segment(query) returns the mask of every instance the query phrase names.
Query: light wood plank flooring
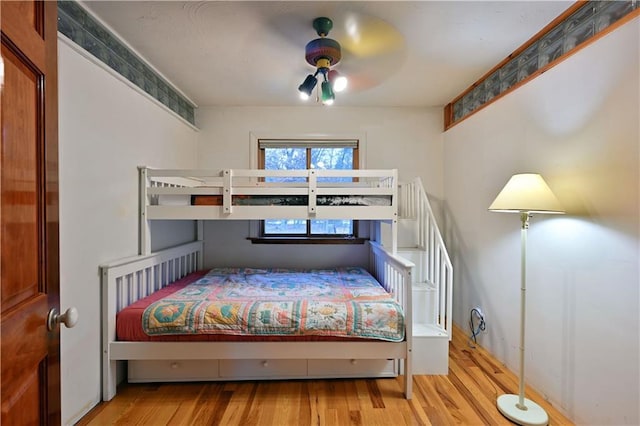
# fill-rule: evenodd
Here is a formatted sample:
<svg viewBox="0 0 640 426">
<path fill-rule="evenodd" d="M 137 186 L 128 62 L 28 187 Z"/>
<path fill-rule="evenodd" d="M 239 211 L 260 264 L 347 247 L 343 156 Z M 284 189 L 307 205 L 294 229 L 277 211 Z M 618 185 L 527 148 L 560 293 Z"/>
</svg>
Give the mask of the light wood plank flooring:
<svg viewBox="0 0 640 426">
<path fill-rule="evenodd" d="M 456 327 L 450 349 L 449 374 L 445 376 L 414 376 L 414 395 L 412 401 L 405 400 L 402 393 L 402 378 L 390 379 L 351 379 L 199 383 L 171 384 L 127 384 L 120 387 L 117 395 L 112 401 L 98 405 L 80 421 L 79 425 L 277 425 L 385 425 L 506 425 L 511 424 L 496 409 L 495 400 L 501 393 L 518 393 L 518 378 L 480 347 L 473 349 L 468 346 L 466 334 Z M 568 425 L 572 423 L 549 404 L 537 393 L 527 388 L 527 397 L 537 402 L 547 410 L 551 425 Z"/>
</svg>

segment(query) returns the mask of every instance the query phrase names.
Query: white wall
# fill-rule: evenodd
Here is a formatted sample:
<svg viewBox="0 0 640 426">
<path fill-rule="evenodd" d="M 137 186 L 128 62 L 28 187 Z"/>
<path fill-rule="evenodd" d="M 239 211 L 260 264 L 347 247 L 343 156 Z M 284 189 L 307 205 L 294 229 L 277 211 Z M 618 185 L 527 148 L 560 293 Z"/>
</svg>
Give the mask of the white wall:
<svg viewBox="0 0 640 426">
<path fill-rule="evenodd" d="M 142 164 L 157 167 L 195 167 L 197 132 L 100 66 L 81 55 L 62 40 L 59 44 L 59 102 L 60 234 L 61 307 L 77 306 L 80 318 L 75 328 L 61 330 L 62 418 L 64 424 L 72 424 L 101 400 L 101 334 L 99 264 L 137 253 L 138 222 L 137 166 Z M 160 236 L 154 246 L 174 244 L 193 236 L 193 227 L 183 223 Z"/>
<path fill-rule="evenodd" d="M 400 180 L 408 180 L 418 176 L 422 178 L 426 190 L 430 195 L 435 213 L 440 215 L 443 190 L 442 169 L 442 108 L 355 108 L 334 106 L 329 107 L 315 106 L 289 107 L 222 107 L 200 108 L 197 115 L 197 121 L 200 128 L 198 156 L 199 168 L 249 168 L 251 164 L 251 134 L 257 137 L 301 137 L 305 135 L 340 136 L 362 137 L 365 141 L 364 150 L 364 164 L 368 169 L 398 168 Z M 325 266 L 331 262 L 339 261 L 340 265 L 347 264 L 366 265 L 368 260 L 366 246 L 349 245 L 345 246 L 253 245 L 245 239 L 249 234 L 249 222 L 228 223 L 210 222 L 205 225 L 205 237 L 216 238 L 216 244 L 205 243 L 205 266 L 246 265 L 249 260 L 252 265 L 305 266 Z"/>
<path fill-rule="evenodd" d="M 197 122 L 200 129 L 198 159 L 200 167 L 223 168 L 248 168 L 250 164 L 250 132 L 259 137 L 283 135 L 320 135 L 330 137 L 334 135 L 363 135 L 366 139 L 365 163 L 367 168 L 398 168 L 401 180 L 421 176 L 429 192 L 440 198 L 442 194 L 442 108 L 366 108 L 344 107 L 335 105 L 330 107 L 316 106 L 286 107 L 200 107 L 197 112 Z"/>
<path fill-rule="evenodd" d="M 640 424 L 638 409 L 639 385 L 640 179 L 640 155 L 639 18 L 621 28 L 590 45 L 573 56 L 445 133 L 444 177 L 447 217 L 447 238 L 455 265 L 454 320 L 466 330 L 471 307 L 480 306 L 486 315 L 488 329 L 479 342 L 515 372 L 518 368 L 520 256 L 518 215 L 491 213 L 486 209 L 512 174 L 527 171 L 541 172 L 567 210 L 566 217 L 534 216 L 529 232 L 528 257 L 526 380 L 579 424 Z"/>
</svg>

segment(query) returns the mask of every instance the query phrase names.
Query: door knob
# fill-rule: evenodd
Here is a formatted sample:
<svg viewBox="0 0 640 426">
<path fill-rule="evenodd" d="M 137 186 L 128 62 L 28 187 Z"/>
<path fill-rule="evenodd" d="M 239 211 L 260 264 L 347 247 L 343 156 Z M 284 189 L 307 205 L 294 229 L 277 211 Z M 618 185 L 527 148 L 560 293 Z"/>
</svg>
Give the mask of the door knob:
<svg viewBox="0 0 640 426">
<path fill-rule="evenodd" d="M 48 330 L 51 331 L 59 324 L 62 323 L 68 328 L 72 328 L 77 324 L 78 318 L 78 310 L 74 307 L 69 307 L 63 314 L 59 314 L 55 308 L 51 309 L 48 314 L 47 325 Z"/>
</svg>

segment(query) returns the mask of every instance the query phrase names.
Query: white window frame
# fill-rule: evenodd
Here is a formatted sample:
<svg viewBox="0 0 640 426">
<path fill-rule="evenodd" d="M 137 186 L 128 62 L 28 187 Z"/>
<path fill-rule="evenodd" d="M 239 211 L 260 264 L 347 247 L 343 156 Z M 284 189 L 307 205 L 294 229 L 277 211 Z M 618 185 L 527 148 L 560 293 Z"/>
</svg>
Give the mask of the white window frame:
<svg viewBox="0 0 640 426">
<path fill-rule="evenodd" d="M 306 133 L 258 133 L 250 132 L 250 167 L 253 169 L 258 169 L 259 149 L 259 144 L 260 140 L 290 140 L 311 141 L 315 143 L 325 142 L 330 143 L 335 141 L 356 140 L 358 143 L 358 169 L 364 169 L 366 164 L 366 134 L 361 132 L 349 133 L 336 133 L 328 134 Z M 261 238 L 261 220 L 253 220 L 249 222 L 249 238 Z"/>
</svg>

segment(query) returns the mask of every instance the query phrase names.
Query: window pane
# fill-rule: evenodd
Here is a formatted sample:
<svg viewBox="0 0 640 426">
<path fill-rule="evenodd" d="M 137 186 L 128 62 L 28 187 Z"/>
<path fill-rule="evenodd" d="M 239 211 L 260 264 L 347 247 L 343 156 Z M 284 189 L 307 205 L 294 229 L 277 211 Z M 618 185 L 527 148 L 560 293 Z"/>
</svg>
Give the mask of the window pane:
<svg viewBox="0 0 640 426">
<path fill-rule="evenodd" d="M 311 163 L 312 167 L 317 169 L 338 170 L 348 170 L 353 169 L 353 148 L 311 148 Z M 311 234 L 344 235 L 353 235 L 353 221 L 349 220 L 311 220 Z M 318 178 L 319 182 L 325 182 L 329 181 L 338 182 L 350 181 L 352 179 L 346 178 Z"/>
<path fill-rule="evenodd" d="M 306 169 L 306 162 L 307 148 L 265 148 L 265 169 L 276 170 L 291 170 Z M 306 220 L 284 220 L 265 220 L 264 230 L 265 234 L 278 235 L 294 234 L 307 235 L 307 229 Z M 272 182 L 304 182 L 304 178 L 287 177 L 281 178 L 268 177 L 265 181 Z"/>
<path fill-rule="evenodd" d="M 293 170 L 306 169 L 306 148 L 265 148 L 265 169 L 270 170 Z M 270 177 L 265 180 L 269 182 L 304 182 L 304 178 L 287 177 L 285 178 L 276 178 Z"/>
<path fill-rule="evenodd" d="M 353 169 L 353 148 L 341 148 L 311 148 L 311 167 L 316 169 L 335 170 L 348 170 Z M 351 180 L 348 178 L 321 178 L 317 181 L 331 181 L 338 182 Z"/>
<path fill-rule="evenodd" d="M 306 227 L 306 220 L 298 220 L 275 219 L 271 220 L 265 220 L 264 231 L 265 234 L 279 235 L 292 234 L 297 234 L 306 235 L 307 232 Z"/>
<path fill-rule="evenodd" d="M 339 235 L 353 235 L 353 220 L 311 220 L 311 234 Z"/>
</svg>

